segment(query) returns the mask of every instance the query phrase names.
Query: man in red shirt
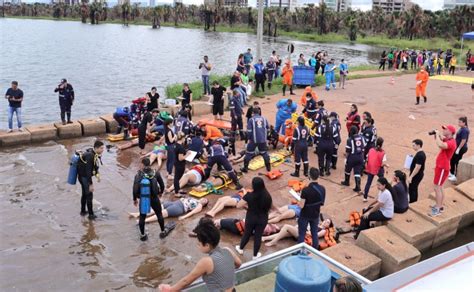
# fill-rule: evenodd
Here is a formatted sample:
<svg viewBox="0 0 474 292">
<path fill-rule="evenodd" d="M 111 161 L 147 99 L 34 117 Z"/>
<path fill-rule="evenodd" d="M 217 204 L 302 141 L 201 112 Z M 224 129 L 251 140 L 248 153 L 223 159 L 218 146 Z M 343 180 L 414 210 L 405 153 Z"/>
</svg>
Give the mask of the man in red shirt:
<svg viewBox="0 0 474 292">
<path fill-rule="evenodd" d="M 456 133 L 456 128 L 452 125 L 442 126 L 442 134 L 440 134 L 438 130 L 435 130 L 435 139 L 437 146 L 441 149 L 436 159 L 436 165 L 434 179 L 434 188 L 436 196 L 436 204 L 432 207 L 431 216 L 436 216 L 440 214 L 443 210 L 444 192 L 442 187 L 447 178 L 449 174 L 450 166 L 450 160 L 454 153 L 456 149 L 456 143 L 452 136 Z"/>
</svg>

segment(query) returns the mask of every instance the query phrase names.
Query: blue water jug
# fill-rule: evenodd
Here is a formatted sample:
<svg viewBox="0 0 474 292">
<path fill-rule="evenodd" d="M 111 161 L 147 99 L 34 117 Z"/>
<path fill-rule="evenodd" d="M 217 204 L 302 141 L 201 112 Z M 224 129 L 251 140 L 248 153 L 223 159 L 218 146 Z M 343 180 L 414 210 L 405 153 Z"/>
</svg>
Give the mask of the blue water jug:
<svg viewBox="0 0 474 292">
<path fill-rule="evenodd" d="M 151 183 L 149 179 L 145 177 L 141 179 L 140 184 L 140 214 L 148 214 L 150 211 L 150 201 L 151 187 Z"/>
<path fill-rule="evenodd" d="M 77 165 L 80 158 L 79 154 L 77 153 L 75 153 L 71 158 L 70 162 L 70 166 L 67 180 L 68 184 L 75 185 L 77 180 Z"/>
<path fill-rule="evenodd" d="M 328 267 L 320 261 L 306 255 L 301 254 L 296 256 L 292 256 L 285 259 L 279 264 L 276 279 L 275 288 L 274 292 L 294 292 L 329 292 L 331 288 L 331 273 Z"/>
</svg>

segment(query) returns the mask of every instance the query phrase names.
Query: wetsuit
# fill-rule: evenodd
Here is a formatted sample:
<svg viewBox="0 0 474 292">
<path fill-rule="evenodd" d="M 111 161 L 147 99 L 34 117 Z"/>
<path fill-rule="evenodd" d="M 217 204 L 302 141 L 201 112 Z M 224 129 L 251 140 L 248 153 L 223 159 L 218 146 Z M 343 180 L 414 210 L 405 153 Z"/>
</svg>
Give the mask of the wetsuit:
<svg viewBox="0 0 474 292">
<path fill-rule="evenodd" d="M 92 176 L 96 176 L 99 172 L 99 167 L 98 163 L 101 157 L 95 153 L 93 149 L 90 149 L 85 152 L 81 154 L 78 162 L 77 169 L 77 173 L 78 179 L 81 185 L 82 192 L 81 201 L 81 215 L 85 215 L 87 206 L 88 213 L 90 217 L 94 217 L 93 206 L 93 192 L 90 191 L 90 186 L 93 185 Z"/>
<path fill-rule="evenodd" d="M 304 172 L 305 177 L 308 173 L 309 166 L 308 157 L 308 143 L 309 131 L 307 127 L 300 125 L 294 129 L 293 136 L 294 153 L 295 161 L 295 176 L 298 178 L 301 164 L 303 160 Z"/>
<path fill-rule="evenodd" d="M 335 141 L 338 136 L 337 129 L 329 124 L 328 126 L 323 122 L 319 127 L 316 135 L 317 141 L 317 150 L 319 166 L 321 177 L 325 171 L 327 176 L 331 173 L 329 171 L 332 159 L 333 152 L 335 147 Z"/>
<path fill-rule="evenodd" d="M 67 122 L 70 123 L 71 121 L 71 107 L 73 103 L 75 97 L 74 90 L 71 84 L 68 83 L 65 88 L 61 88 L 57 87 L 54 91 L 55 92 L 59 92 L 59 102 L 61 114 L 61 119 L 63 123 L 66 122 L 66 114 L 67 116 Z"/>
<path fill-rule="evenodd" d="M 263 157 L 267 171 L 271 171 L 270 158 L 268 154 L 267 137 L 269 128 L 268 121 L 263 117 L 255 113 L 249 120 L 247 124 L 247 133 L 249 141 L 247 145 L 245 158 L 244 159 L 244 164 L 243 171 L 247 171 L 250 160 L 255 156 L 255 151 L 258 147 L 259 154 Z"/>
<path fill-rule="evenodd" d="M 216 164 L 220 167 L 223 167 L 227 172 L 229 176 L 236 185 L 239 190 L 241 187 L 238 178 L 227 157 L 224 147 L 220 143 L 215 143 L 208 148 L 208 155 L 209 153 L 207 167 L 205 170 L 205 179 L 209 178 L 211 172 L 214 165 Z"/>
<path fill-rule="evenodd" d="M 347 155 L 347 159 L 345 167 L 345 181 L 342 183 L 345 185 L 349 185 L 349 181 L 352 170 L 354 171 L 354 174 L 356 186 L 354 191 L 358 192 L 360 191 L 361 175 L 362 170 L 364 165 L 364 154 L 365 142 L 362 136 L 358 134 L 356 134 L 347 139 L 346 150 Z"/>
<path fill-rule="evenodd" d="M 162 232 L 164 231 L 164 220 L 162 214 L 162 208 L 161 203 L 158 196 L 162 194 L 164 189 L 164 183 L 159 173 L 150 168 L 146 168 L 142 171 L 143 170 L 138 171 L 135 177 L 133 187 L 133 200 L 135 201 L 141 199 L 139 204 L 140 208 L 139 227 L 142 238 L 145 236 L 145 222 L 147 215 L 147 211 L 142 209 L 142 196 L 149 198 L 149 205 L 156 215 Z M 149 194 L 142 193 L 142 187 L 143 189 L 142 181 L 144 178 L 149 180 L 150 186 L 149 184 L 150 190 Z"/>
</svg>

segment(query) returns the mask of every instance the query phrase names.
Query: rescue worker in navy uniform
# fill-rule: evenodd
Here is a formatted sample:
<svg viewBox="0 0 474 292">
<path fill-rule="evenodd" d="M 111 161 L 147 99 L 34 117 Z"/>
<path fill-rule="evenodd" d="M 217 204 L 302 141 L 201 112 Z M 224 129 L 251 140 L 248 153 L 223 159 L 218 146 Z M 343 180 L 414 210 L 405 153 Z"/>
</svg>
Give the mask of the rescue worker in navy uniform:
<svg viewBox="0 0 474 292">
<path fill-rule="evenodd" d="M 205 179 L 209 178 L 213 167 L 216 163 L 220 167 L 224 168 L 236 186 L 239 191 L 242 187 L 235 172 L 230 163 L 227 157 L 226 152 L 224 148 L 226 142 L 223 138 L 218 138 L 212 142 L 212 145 L 207 149 L 208 155 L 208 159 L 207 166 L 205 170 Z"/>
<path fill-rule="evenodd" d="M 299 177 L 300 168 L 301 164 L 301 160 L 303 161 L 304 171 L 304 175 L 307 176 L 309 168 L 308 155 L 308 147 L 309 129 L 305 126 L 305 122 L 304 117 L 301 116 L 297 118 L 298 126 L 294 129 L 293 136 L 292 149 L 294 149 L 295 161 L 295 172 L 290 174 L 290 175 L 295 177 Z"/>
<path fill-rule="evenodd" d="M 237 129 L 238 128 L 241 140 L 244 140 L 245 138 L 243 130 L 243 121 L 242 117 L 243 113 L 243 109 L 242 108 L 243 106 L 240 101 L 240 93 L 237 91 L 235 89 L 229 103 L 229 107 L 231 114 L 231 130 L 235 133 Z"/>
<path fill-rule="evenodd" d="M 59 92 L 59 103 L 60 107 L 62 124 L 65 125 L 66 123 L 66 114 L 67 116 L 67 124 L 72 123 L 71 118 L 71 107 L 73 103 L 75 97 L 74 90 L 71 84 L 68 83 L 66 79 L 62 79 L 60 84 L 55 88 L 54 92 Z"/>
<path fill-rule="evenodd" d="M 322 117 L 322 122 L 318 128 L 318 130 L 316 134 L 317 142 L 318 161 L 319 163 L 320 176 L 324 176 L 324 172 L 328 177 L 330 174 L 330 169 L 332 158 L 333 153 L 335 146 L 335 142 L 338 136 L 337 129 L 330 124 L 329 117 L 326 115 Z"/>
<path fill-rule="evenodd" d="M 142 160 L 142 167 L 135 176 L 133 187 L 133 201 L 135 206 L 139 208 L 140 217 L 139 218 L 139 222 L 140 240 L 145 241 L 149 238 L 145 232 L 145 221 L 150 208 L 151 207 L 157 217 L 161 231 L 160 237 L 163 237 L 165 228 L 164 223 L 164 219 L 162 215 L 162 209 L 159 197 L 163 193 L 164 187 L 164 183 L 162 178 L 159 173 L 154 170 L 150 167 L 150 159 L 147 157 Z"/>
<path fill-rule="evenodd" d="M 188 112 L 185 110 L 181 110 L 178 117 L 175 121 L 175 133 L 183 132 L 186 136 L 190 134 L 192 126 L 192 125 L 188 118 Z"/>
<path fill-rule="evenodd" d="M 306 113 L 306 117 L 309 119 L 314 121 L 315 117 L 316 119 L 317 109 L 317 103 L 312 97 L 311 93 L 307 93 L 306 96 L 306 102 L 305 106 L 303 110 L 303 113 Z"/>
<path fill-rule="evenodd" d="M 357 126 L 351 126 L 349 133 L 349 138 L 347 139 L 346 150 L 344 156 L 346 157 L 345 172 L 345 180 L 340 183 L 343 185 L 348 186 L 350 185 L 349 181 L 352 170 L 354 171 L 354 175 L 356 186 L 353 190 L 356 192 L 360 192 L 361 176 L 362 170 L 364 166 L 364 155 L 365 143 L 364 139 L 358 132 Z"/>
<path fill-rule="evenodd" d="M 324 107 L 324 102 L 323 100 L 319 100 L 317 103 L 317 109 L 316 116 L 314 120 L 315 121 L 315 125 L 317 128 L 321 124 L 322 118 L 323 116 L 327 116 L 328 115 L 327 111 Z"/>
<path fill-rule="evenodd" d="M 364 122 L 362 128 L 361 133 L 364 139 L 366 145 L 364 151 L 364 159 L 368 159 L 367 158 L 368 153 L 371 148 L 375 147 L 375 143 L 377 139 L 376 129 L 374 126 L 374 121 L 371 117 L 367 117 Z"/>
<path fill-rule="evenodd" d="M 100 179 L 99 172 L 99 160 L 101 163 L 101 156 L 104 150 L 104 143 L 98 140 L 94 144 L 93 149 L 90 149 L 85 152 L 80 154 L 80 158 L 77 165 L 77 176 L 82 189 L 81 204 L 81 208 L 80 215 L 84 217 L 87 213 L 89 219 L 92 220 L 96 219 L 96 216 L 93 211 L 93 192 L 94 190 L 92 178 L 94 175 L 99 183 Z M 86 213 L 86 206 L 88 211 Z"/>
<path fill-rule="evenodd" d="M 253 116 L 249 120 L 247 124 L 247 136 L 249 140 L 246 149 L 246 154 L 244 160 L 244 167 L 240 170 L 247 173 L 250 160 L 255 156 L 255 151 L 257 147 L 259 154 L 263 157 L 267 171 L 271 171 L 270 158 L 268 154 L 267 138 L 269 127 L 268 122 L 265 117 L 260 116 L 260 112 L 261 112 L 259 107 L 253 107 Z"/>
<path fill-rule="evenodd" d="M 342 141 L 341 142 L 341 137 L 340 133 L 341 129 L 341 126 L 338 115 L 336 112 L 331 112 L 329 116 L 330 122 L 331 127 L 333 127 L 336 134 L 334 138 L 334 148 L 332 156 L 331 167 L 333 169 L 337 169 L 338 151 L 339 146 Z"/>
</svg>

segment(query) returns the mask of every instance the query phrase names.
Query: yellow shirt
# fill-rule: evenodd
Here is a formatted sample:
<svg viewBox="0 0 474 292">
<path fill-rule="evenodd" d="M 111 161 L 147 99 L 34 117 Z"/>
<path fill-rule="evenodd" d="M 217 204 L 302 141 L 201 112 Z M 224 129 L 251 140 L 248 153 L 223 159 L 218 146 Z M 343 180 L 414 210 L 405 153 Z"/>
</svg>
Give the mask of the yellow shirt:
<svg viewBox="0 0 474 292">
<path fill-rule="evenodd" d="M 452 66 L 456 66 L 457 62 L 458 61 L 454 58 L 453 57 L 450 61 L 450 64 L 448 65 Z"/>
</svg>

